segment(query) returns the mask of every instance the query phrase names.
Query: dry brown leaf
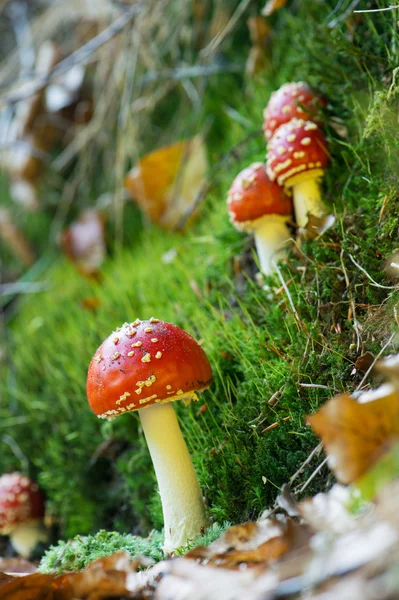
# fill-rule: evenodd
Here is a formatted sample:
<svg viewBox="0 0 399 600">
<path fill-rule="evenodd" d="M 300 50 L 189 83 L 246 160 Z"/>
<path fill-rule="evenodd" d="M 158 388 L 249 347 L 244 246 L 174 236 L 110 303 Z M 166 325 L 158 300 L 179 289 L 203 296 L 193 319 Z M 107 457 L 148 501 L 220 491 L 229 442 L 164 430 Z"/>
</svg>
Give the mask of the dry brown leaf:
<svg viewBox="0 0 399 600">
<path fill-rule="evenodd" d="M 24 574 L 33 573 L 37 570 L 35 565 L 27 560 L 20 558 L 4 558 L 0 557 L 0 571 L 9 574 Z"/>
<path fill-rule="evenodd" d="M 341 483 L 349 484 L 353 482 L 369 468 L 388 450 L 394 440 L 399 437 L 399 395 L 392 386 L 386 385 L 371 393 L 364 393 L 356 400 L 346 394 L 337 396 L 328 401 L 316 414 L 308 417 L 307 421 L 321 438 L 327 453 L 329 465 Z"/>
<path fill-rule="evenodd" d="M 327 215 L 319 217 L 315 215 L 308 213 L 308 220 L 305 227 L 300 228 L 298 232 L 300 236 L 308 240 L 313 240 L 319 237 L 325 233 L 335 223 L 335 219 L 334 215 Z"/>
<path fill-rule="evenodd" d="M 373 354 L 367 351 L 362 355 L 358 357 L 355 363 L 354 368 L 351 373 L 352 374 L 356 373 L 358 371 L 365 373 L 372 365 L 374 362 L 375 358 Z"/>
<path fill-rule="evenodd" d="M 69 573 L 59 576 L 52 575 L 34 574 L 15 578 L 0 573 L 0 596 L 2 600 L 102 600 L 114 598 L 131 598 L 135 596 L 129 590 L 128 575 L 136 572 L 139 565 L 148 566 L 147 561 L 133 560 L 127 553 L 119 552 L 108 557 L 95 561 L 82 571 L 74 573 Z"/>
<path fill-rule="evenodd" d="M 284 522 L 270 519 L 266 519 L 256 522 L 251 522 L 231 527 L 217 540 L 207 547 L 197 547 L 184 556 L 189 559 L 200 559 L 206 561 L 207 565 L 230 569 L 237 569 L 244 564 L 248 567 L 259 565 L 266 566 L 270 561 L 278 558 L 286 553 L 292 546 L 294 535 L 294 522 L 288 519 Z"/>
<path fill-rule="evenodd" d="M 264 16 L 269 16 L 275 12 L 286 5 L 287 0 L 268 0 L 266 4 L 260 13 Z"/>
<path fill-rule="evenodd" d="M 208 165 L 204 142 L 200 135 L 190 140 L 178 142 L 170 146 L 161 148 L 144 156 L 128 174 L 125 180 L 125 186 L 129 193 L 144 213 L 155 223 L 167 230 L 173 229 L 194 203 L 203 184 Z"/>
<path fill-rule="evenodd" d="M 81 273 L 87 276 L 96 276 L 106 256 L 105 232 L 104 219 L 97 211 L 92 209 L 86 211 L 81 214 L 78 220 L 72 223 L 70 227 L 63 231 L 61 238 L 61 244 L 65 253 Z"/>
</svg>

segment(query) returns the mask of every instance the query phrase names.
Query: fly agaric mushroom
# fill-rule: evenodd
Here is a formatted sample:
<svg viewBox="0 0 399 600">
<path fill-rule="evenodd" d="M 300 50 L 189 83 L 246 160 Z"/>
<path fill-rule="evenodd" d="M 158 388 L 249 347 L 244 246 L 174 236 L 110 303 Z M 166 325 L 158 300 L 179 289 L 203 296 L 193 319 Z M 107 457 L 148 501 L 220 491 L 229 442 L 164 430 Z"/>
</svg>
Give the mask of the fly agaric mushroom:
<svg viewBox="0 0 399 600">
<path fill-rule="evenodd" d="M 304 120 L 311 120 L 319 124 L 321 123 L 320 107 L 325 104 L 322 98 L 315 94 L 309 86 L 303 82 L 285 84 L 272 94 L 263 114 L 264 118 L 264 123 L 263 127 L 266 139 L 270 140 L 277 129 L 282 125 L 288 122 L 293 118 L 300 118 Z"/>
<path fill-rule="evenodd" d="M 287 225 L 287 221 L 292 213 L 292 201 L 276 183 L 271 181 L 267 174 L 265 165 L 259 162 L 251 165 L 240 173 L 235 179 L 229 191 L 227 200 L 230 219 L 235 228 L 242 231 L 253 231 L 258 255 L 262 272 L 269 275 L 272 271 L 272 259 L 282 252 L 281 246 L 291 237 Z"/>
<path fill-rule="evenodd" d="M 98 349 L 90 363 L 87 382 L 87 394 L 90 407 L 98 417 L 111 419 L 120 414 L 137 410 L 139 415 L 156 474 L 163 508 L 165 537 L 164 548 L 168 553 L 185 544 L 191 539 L 196 537 L 207 524 L 203 499 L 197 477 L 172 404 L 176 400 L 197 400 L 196 391 L 202 391 L 210 385 L 212 378 L 211 366 L 203 349 L 190 335 L 175 325 L 152 318 L 145 321 L 137 320 L 130 324 L 126 323 L 109 336 Z"/>
<path fill-rule="evenodd" d="M 272 181 L 277 180 L 278 184 L 286 189 L 292 189 L 296 220 L 299 227 L 304 227 L 308 220 L 309 213 L 318 217 L 323 216 L 326 212 L 326 208 L 320 197 L 319 181 L 329 160 L 329 155 L 327 149 L 327 143 L 324 135 L 316 123 L 299 119 L 293 119 L 277 130 L 269 142 L 266 167 L 268 175 Z"/>
<path fill-rule="evenodd" d="M 3 474 L 0 478 L 0 535 L 9 535 L 12 546 L 23 557 L 28 559 L 31 552 L 39 542 L 45 542 L 48 538 L 43 524 L 44 510 L 44 499 L 37 485 L 29 478 L 19 473 Z"/>
</svg>

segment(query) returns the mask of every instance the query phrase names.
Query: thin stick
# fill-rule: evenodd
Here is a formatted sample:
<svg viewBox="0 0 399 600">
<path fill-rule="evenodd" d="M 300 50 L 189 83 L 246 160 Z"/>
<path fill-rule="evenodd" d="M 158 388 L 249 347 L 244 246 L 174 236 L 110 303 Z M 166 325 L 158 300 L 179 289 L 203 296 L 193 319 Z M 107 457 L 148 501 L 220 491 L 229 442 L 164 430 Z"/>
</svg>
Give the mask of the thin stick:
<svg viewBox="0 0 399 600">
<path fill-rule="evenodd" d="M 359 10 L 355 10 L 352 12 L 357 13 L 372 13 L 388 11 L 392 10 L 399 9 L 399 5 L 392 5 L 387 7 L 379 9 L 375 9 Z"/>
<path fill-rule="evenodd" d="M 354 258 L 351 254 L 348 253 L 348 255 L 351 260 L 356 267 L 365 274 L 367 278 L 371 281 L 371 284 L 378 288 L 392 290 L 397 288 L 398 286 L 397 285 L 393 286 L 385 286 L 377 283 L 367 272 Z"/>
<path fill-rule="evenodd" d="M 293 476 L 291 477 L 289 483 L 291 487 L 292 484 L 303 471 L 308 464 L 310 463 L 314 456 L 320 452 L 322 448 L 322 442 L 319 442 L 319 443 L 312 451 Z"/>
<path fill-rule="evenodd" d="M 0 108 L 10 104 L 14 104 L 26 99 L 46 87 L 49 82 L 63 74 L 77 64 L 82 63 L 90 56 L 102 46 L 108 42 L 126 27 L 134 16 L 141 10 L 143 3 L 138 3 L 128 9 L 107 28 L 100 33 L 56 65 L 50 73 L 45 75 L 30 82 L 25 83 L 22 90 L 7 94 L 0 97 Z"/>
<path fill-rule="evenodd" d="M 327 462 L 328 458 L 326 457 L 314 471 L 300 489 L 298 493 L 302 493 L 308 486 L 310 483 L 323 467 Z"/>
<path fill-rule="evenodd" d="M 361 381 L 357 387 L 356 390 L 360 390 L 377 361 L 382 354 L 392 341 L 396 335 L 397 334 L 393 333 L 386 344 L 383 346 L 377 355 L 374 359 L 372 363 L 365 373 Z"/>
</svg>

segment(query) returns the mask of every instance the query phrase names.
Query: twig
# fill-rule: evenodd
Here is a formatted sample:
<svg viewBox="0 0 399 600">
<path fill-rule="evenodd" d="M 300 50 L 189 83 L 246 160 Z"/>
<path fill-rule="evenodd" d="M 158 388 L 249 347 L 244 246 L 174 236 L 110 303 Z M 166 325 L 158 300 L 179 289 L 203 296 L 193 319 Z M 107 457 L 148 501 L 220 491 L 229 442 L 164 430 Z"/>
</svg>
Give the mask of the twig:
<svg viewBox="0 0 399 600">
<path fill-rule="evenodd" d="M 305 388 L 315 388 L 320 389 L 331 390 L 331 387 L 325 385 L 319 384 L 315 384 L 299 383 L 299 386 Z M 339 391 L 335 389 L 334 389 L 334 391 Z"/>
<path fill-rule="evenodd" d="M 320 442 L 312 451 L 293 476 L 291 477 L 289 483 L 291 487 L 292 484 L 303 471 L 308 464 L 310 463 L 314 456 L 320 452 L 322 448 L 322 442 Z"/>
<path fill-rule="evenodd" d="M 42 292 L 50 288 L 48 283 L 34 282 L 16 282 L 14 283 L 4 284 L 0 284 L 0 294 L 1 296 L 18 294 L 23 293 L 35 293 Z"/>
<path fill-rule="evenodd" d="M 371 281 L 371 285 L 373 285 L 376 287 L 383 289 L 392 290 L 397 288 L 398 286 L 397 285 L 393 286 L 385 286 L 377 283 L 367 272 L 353 257 L 352 255 L 348 253 L 348 255 L 351 260 L 356 267 L 365 274 L 367 278 Z"/>
<path fill-rule="evenodd" d="M 393 333 L 386 344 L 384 345 L 374 359 L 372 363 L 365 373 L 361 381 L 357 387 L 356 390 L 360 390 L 377 361 L 382 354 L 392 341 L 396 335 L 397 334 Z"/>
<path fill-rule="evenodd" d="M 274 270 L 276 271 L 283 288 L 287 297 L 293 313 L 295 318 L 297 322 L 300 327 L 302 326 L 299 316 L 294 304 L 286 283 L 281 273 L 280 269 L 275 261 L 272 261 L 272 265 Z"/>
<path fill-rule="evenodd" d="M 356 309 L 355 304 L 351 290 L 349 278 L 346 269 L 343 258 L 344 256 L 344 252 L 342 248 L 340 255 L 340 260 L 342 268 L 344 275 L 348 296 L 352 310 L 353 324 L 357 339 L 357 351 L 359 352 L 361 345 L 361 336 L 359 330 L 359 326 L 356 315 Z"/>
<path fill-rule="evenodd" d="M 29 466 L 29 462 L 27 458 L 15 440 L 9 434 L 4 434 L 0 439 L 4 444 L 8 445 L 14 454 L 16 458 L 21 462 L 21 468 L 22 472 L 27 473 Z"/>
<path fill-rule="evenodd" d="M 128 9 L 108 27 L 77 50 L 58 63 L 50 73 L 24 84 L 23 89 L 0 97 L 0 108 L 10 104 L 14 104 L 20 101 L 25 100 L 37 92 L 45 88 L 48 83 L 66 72 L 77 64 L 82 63 L 90 56 L 102 46 L 108 42 L 125 28 L 131 20 L 143 7 L 144 3 L 139 3 L 132 6 Z"/>
<path fill-rule="evenodd" d="M 355 13 L 371 13 L 388 11 L 396 9 L 399 9 L 399 5 L 392 5 L 387 7 L 379 9 L 373 9 L 357 10 L 352 11 Z"/>
<path fill-rule="evenodd" d="M 307 480 L 299 490 L 298 493 L 302 493 L 308 486 L 310 483 L 323 467 L 327 462 L 328 458 L 327 456 L 318 466 L 313 472 Z"/>
<path fill-rule="evenodd" d="M 164 79 L 169 79 L 177 81 L 184 79 L 202 77 L 222 73 L 233 73 L 242 72 L 243 67 L 237 64 L 223 65 L 216 63 L 206 65 L 196 65 L 184 67 L 180 67 L 173 69 L 165 69 L 161 71 L 148 72 L 141 80 L 139 83 L 143 85 Z"/>
</svg>

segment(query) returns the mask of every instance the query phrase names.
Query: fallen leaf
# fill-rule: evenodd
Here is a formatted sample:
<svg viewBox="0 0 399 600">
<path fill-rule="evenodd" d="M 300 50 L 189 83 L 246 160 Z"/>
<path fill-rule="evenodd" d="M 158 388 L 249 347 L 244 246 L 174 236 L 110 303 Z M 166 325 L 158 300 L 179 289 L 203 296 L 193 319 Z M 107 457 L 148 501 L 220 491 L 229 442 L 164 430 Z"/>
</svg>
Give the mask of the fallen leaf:
<svg viewBox="0 0 399 600">
<path fill-rule="evenodd" d="M 358 370 L 364 373 L 371 367 L 374 362 L 375 358 L 373 354 L 367 351 L 367 352 L 362 355 L 358 357 L 355 363 L 354 368 L 351 373 L 351 374 L 355 374 Z"/>
<path fill-rule="evenodd" d="M 246 72 L 250 77 L 264 70 L 271 60 L 268 54 L 268 49 L 271 33 L 271 28 L 263 17 L 258 16 L 248 18 L 247 23 L 250 35 L 251 43 L 252 44 L 246 64 Z"/>
<path fill-rule="evenodd" d="M 299 229 L 298 234 L 305 239 L 309 240 L 313 240 L 319 237 L 325 233 L 328 229 L 332 227 L 335 222 L 335 215 L 326 215 L 321 217 L 308 213 L 308 220 L 305 227 Z"/>
<path fill-rule="evenodd" d="M 280 521 L 269 519 L 265 519 L 257 522 L 251 522 L 231 527 L 217 540 L 207 547 L 198 547 L 185 554 L 186 559 L 199 559 L 215 566 L 230 569 L 238 569 L 243 563 L 248 567 L 261 564 L 265 566 L 270 560 L 274 560 L 286 553 L 292 545 L 294 524 L 292 520 Z"/>
<path fill-rule="evenodd" d="M 384 376 L 396 389 L 399 394 L 399 354 L 395 354 L 387 357 L 379 361 L 376 366 L 376 370 Z"/>
<path fill-rule="evenodd" d="M 345 533 L 355 528 L 356 524 L 355 516 L 349 512 L 348 507 L 351 492 L 349 488 L 336 484 L 326 493 L 320 493 L 299 503 L 298 508 L 299 513 L 312 528 L 317 531 L 340 533 Z"/>
<path fill-rule="evenodd" d="M 32 563 L 22 558 L 4 558 L 0 557 L 0 571 L 9 574 L 23 574 L 34 573 L 36 570 L 36 566 Z"/>
<path fill-rule="evenodd" d="M 70 227 L 63 231 L 61 237 L 61 245 L 65 253 L 81 273 L 89 277 L 96 276 L 106 257 L 105 230 L 104 218 L 96 211 L 92 209 L 83 212 L 80 216 L 78 220 L 71 224 Z"/>
<path fill-rule="evenodd" d="M 208 165 L 204 142 L 201 135 L 189 140 L 178 142 L 170 146 L 161 148 L 144 156 L 128 174 L 125 179 L 125 187 L 131 196 L 141 209 L 154 223 L 167 230 L 172 230 L 192 207 L 203 184 Z"/>
<path fill-rule="evenodd" d="M 328 458 L 328 464 L 340 482 L 347 484 L 354 482 L 376 462 L 390 447 L 392 443 L 399 438 L 399 395 L 392 386 L 386 385 L 371 392 L 361 394 L 357 400 L 347 394 L 342 394 L 331 399 L 315 414 L 308 417 L 307 421 L 322 439 Z"/>
<path fill-rule="evenodd" d="M 138 566 L 149 567 L 147 559 L 132 559 L 126 552 L 118 552 L 108 557 L 96 560 L 81 572 L 69 573 L 58 576 L 52 575 L 47 575 L 36 573 L 22 577 L 12 577 L 0 573 L 0 594 L 2 600 L 104 600 L 114 598 L 131 598 L 136 597 L 130 588 L 134 587 L 134 580 L 129 583 L 129 576 L 136 573 Z"/>
<path fill-rule="evenodd" d="M 264 16 L 269 16 L 275 12 L 286 5 L 287 0 L 268 0 L 266 4 L 260 13 Z"/>
</svg>

